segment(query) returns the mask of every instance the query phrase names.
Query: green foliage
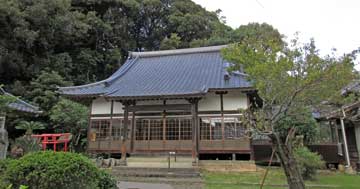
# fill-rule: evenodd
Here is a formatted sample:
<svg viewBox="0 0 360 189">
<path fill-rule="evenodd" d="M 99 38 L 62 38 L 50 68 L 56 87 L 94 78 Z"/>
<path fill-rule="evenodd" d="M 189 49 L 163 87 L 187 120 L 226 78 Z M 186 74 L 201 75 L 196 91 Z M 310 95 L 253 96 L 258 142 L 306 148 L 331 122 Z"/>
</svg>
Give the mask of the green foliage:
<svg viewBox="0 0 360 189">
<path fill-rule="evenodd" d="M 11 96 L 5 95 L 1 95 L 0 93 L 0 113 L 3 113 L 9 110 L 8 106 L 10 103 L 15 101 L 15 98 Z"/>
<path fill-rule="evenodd" d="M 304 188 L 304 182 L 301 175 L 301 171 L 297 168 L 292 146 L 297 130 L 301 131 L 301 125 L 308 125 L 297 121 L 299 117 L 303 117 L 303 109 L 310 108 L 318 105 L 325 101 L 332 102 L 337 101 L 341 96 L 340 92 L 342 88 L 350 83 L 356 77 L 356 73 L 354 69 L 354 62 L 356 57 L 353 52 L 340 57 L 327 56 L 323 57 L 320 56 L 313 40 L 306 44 L 299 44 L 297 38 L 293 39 L 290 46 L 283 41 L 282 36 L 277 30 L 268 25 L 250 24 L 239 28 L 243 31 L 236 43 L 223 50 L 223 54 L 226 59 L 233 64 L 229 71 L 236 71 L 245 72 L 257 91 L 258 99 L 253 102 L 262 102 L 260 103 L 253 103 L 250 109 L 243 111 L 244 117 L 244 124 L 251 128 L 254 134 L 266 135 L 270 138 L 275 148 L 281 164 L 288 178 L 288 183 L 290 187 L 297 187 Z M 299 178 L 294 181 L 293 177 Z"/>
<path fill-rule="evenodd" d="M 28 135 L 32 135 L 34 130 L 38 130 L 45 129 L 44 125 L 42 123 L 38 122 L 30 121 L 31 122 L 25 121 L 21 121 L 15 128 L 20 130 L 24 130 L 27 132 L 24 134 Z"/>
<path fill-rule="evenodd" d="M 176 34 L 171 34 L 171 35 L 168 39 L 167 37 L 163 40 L 162 41 L 160 45 L 160 49 L 163 50 L 176 49 L 180 46 L 181 40 L 181 38 Z"/>
<path fill-rule="evenodd" d="M 59 96 L 56 92 L 57 87 L 89 83 L 107 78 L 125 62 L 128 51 L 138 51 L 179 48 L 189 47 L 191 42 L 197 40 L 205 40 L 215 34 L 213 30 L 221 36 L 222 28 L 226 27 L 219 19 L 217 14 L 206 10 L 190 0 L 95 0 L 0 0 L 0 82 L 5 84 L 8 91 L 38 105 L 44 113 L 39 116 L 37 120 L 44 123 L 48 129 L 52 129 L 50 123 L 49 113 L 51 109 L 59 100 Z M 8 123 L 18 122 L 17 118 L 9 118 Z"/>
<path fill-rule="evenodd" d="M 12 160 L 7 166 L 4 176 L 4 181 L 12 185 L 16 188 L 20 187 L 20 185 L 25 185 L 31 188 L 47 189 L 48 188 L 57 188 L 61 189 L 74 188 L 85 189 L 90 188 L 116 188 L 116 184 L 114 179 L 110 177 L 110 175 L 101 171 L 87 158 L 79 154 L 72 153 L 56 152 L 56 153 L 48 151 L 49 152 L 43 152 L 31 153 L 17 160 Z"/>
<path fill-rule="evenodd" d="M 275 131 L 278 132 L 283 141 L 285 141 L 288 134 L 288 132 L 291 128 L 295 127 L 296 130 L 295 135 L 299 136 L 303 136 L 303 143 L 308 144 L 315 141 L 319 136 L 319 125 L 315 119 L 313 117 L 310 111 L 309 110 L 305 110 L 299 109 L 296 114 L 291 114 L 279 120 L 278 124 L 274 126 Z"/>
<path fill-rule="evenodd" d="M 73 145 L 77 146 L 81 140 L 81 136 L 86 136 L 86 129 L 88 125 L 88 117 L 89 111 L 87 107 L 78 103 L 66 99 L 62 99 L 51 109 L 50 114 L 50 119 L 52 122 L 55 129 L 62 132 L 68 132 L 72 133 L 73 136 L 75 136 L 75 142 L 73 139 Z"/>
<path fill-rule="evenodd" d="M 316 173 L 317 173 L 317 169 L 320 169 L 325 167 L 325 163 L 322 159 L 322 157 L 318 154 L 310 151 L 308 148 L 304 147 L 301 147 L 296 149 L 294 154 L 301 171 L 302 175 L 304 179 L 309 180 L 315 179 Z"/>
<path fill-rule="evenodd" d="M 4 94 L 3 92 L 4 92 L 2 88 L 2 85 L 0 85 L 0 116 L 3 113 L 5 113 L 10 110 L 9 109 L 8 105 L 16 100 L 16 97 L 9 95 Z"/>
<path fill-rule="evenodd" d="M 29 97 L 33 99 L 33 102 L 39 105 L 44 112 L 45 116 L 51 108 L 52 107 L 58 102 L 59 98 L 59 94 L 56 93 L 57 87 L 66 86 L 70 84 L 69 82 L 64 81 L 64 80 L 56 71 L 48 72 L 43 71 L 37 78 L 32 80 L 30 84 L 31 89 L 33 89 L 28 93 Z"/>
<path fill-rule="evenodd" d="M 341 89 L 355 78 L 354 65 L 354 57 L 351 53 L 339 58 L 327 56 L 323 58 L 319 55 L 313 40 L 309 44 L 299 45 L 296 38 L 292 42 L 290 46 L 282 42 L 282 35 L 276 30 L 266 25 L 251 25 L 242 27 L 245 34 L 239 41 L 223 51 L 224 57 L 233 63 L 231 70 L 236 70 L 243 71 L 248 74 L 248 78 L 257 90 L 259 96 L 262 100 L 263 106 L 257 110 L 257 120 L 260 121 L 258 129 L 265 131 L 273 131 L 273 126 L 277 125 L 280 120 L 290 114 L 301 114 L 297 110 L 305 107 L 317 105 L 324 101 L 331 101 L 334 99 L 339 98 Z M 262 34 L 254 32 L 259 30 L 266 33 Z M 260 26 L 265 28 L 256 30 Z"/>
</svg>

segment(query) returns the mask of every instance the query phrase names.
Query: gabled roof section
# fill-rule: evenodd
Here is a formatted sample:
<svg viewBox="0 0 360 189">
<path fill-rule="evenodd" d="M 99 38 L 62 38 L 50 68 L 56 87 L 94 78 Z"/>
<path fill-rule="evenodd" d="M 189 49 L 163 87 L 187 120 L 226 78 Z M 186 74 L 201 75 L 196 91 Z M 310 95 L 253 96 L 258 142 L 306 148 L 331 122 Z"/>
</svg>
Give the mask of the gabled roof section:
<svg viewBox="0 0 360 189">
<path fill-rule="evenodd" d="M 105 80 L 90 84 L 80 86 L 59 88 L 59 92 L 65 95 L 79 97 L 90 97 L 103 96 L 108 98 L 121 99 L 137 99 L 172 98 L 188 96 L 190 97 L 201 96 L 205 94 L 210 90 L 233 89 L 251 89 L 251 85 L 246 79 L 246 75 L 242 73 L 228 73 L 227 69 L 230 64 L 223 59 L 220 52 L 225 46 L 213 46 L 208 47 L 184 49 L 146 52 L 130 52 L 129 57 L 123 66 L 111 76 Z"/>
<path fill-rule="evenodd" d="M 5 95 L 14 97 L 16 100 L 8 105 L 9 108 L 19 111 L 24 112 L 38 114 L 42 113 L 43 112 L 39 110 L 39 107 L 37 107 L 28 103 L 24 101 L 19 98 L 18 98 L 7 92 L 2 88 L 0 86 L 0 95 Z"/>
</svg>

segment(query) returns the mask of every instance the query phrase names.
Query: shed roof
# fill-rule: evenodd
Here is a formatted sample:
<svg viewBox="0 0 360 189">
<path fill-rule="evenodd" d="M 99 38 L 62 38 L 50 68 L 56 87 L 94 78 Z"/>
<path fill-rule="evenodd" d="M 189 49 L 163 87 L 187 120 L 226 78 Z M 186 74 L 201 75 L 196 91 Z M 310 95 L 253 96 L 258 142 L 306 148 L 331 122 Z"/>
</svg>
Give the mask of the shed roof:
<svg viewBox="0 0 360 189">
<path fill-rule="evenodd" d="M 18 98 L 7 92 L 2 88 L 0 86 L 0 95 L 2 95 L 13 96 L 16 100 L 8 105 L 9 108 L 14 109 L 18 111 L 30 113 L 39 114 L 43 112 L 39 110 L 39 107 L 32 105 L 24 101 L 19 98 Z"/>
<path fill-rule="evenodd" d="M 147 52 L 130 52 L 128 60 L 115 73 L 105 80 L 85 85 L 59 88 L 59 93 L 70 96 L 85 97 L 104 96 L 108 98 L 121 99 L 135 99 L 172 98 L 188 96 L 191 97 L 204 95 L 210 90 L 235 89 L 251 89 L 251 85 L 246 78 L 246 74 L 237 72 L 232 73 L 228 73 L 227 69 L 230 64 L 222 58 L 220 51 L 226 46 L 214 46 L 208 47 L 184 49 Z"/>
</svg>

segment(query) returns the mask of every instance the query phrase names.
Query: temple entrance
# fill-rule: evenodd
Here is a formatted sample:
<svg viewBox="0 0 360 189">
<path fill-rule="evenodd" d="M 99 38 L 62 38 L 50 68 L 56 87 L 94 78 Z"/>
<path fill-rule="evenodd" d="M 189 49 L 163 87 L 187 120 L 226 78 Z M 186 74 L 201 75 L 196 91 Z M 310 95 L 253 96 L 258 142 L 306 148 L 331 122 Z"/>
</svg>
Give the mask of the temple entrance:
<svg viewBox="0 0 360 189">
<path fill-rule="evenodd" d="M 135 140 L 134 145 L 134 152 L 166 152 L 187 153 L 191 153 L 192 147 L 192 126 L 191 117 L 183 117 L 179 118 L 175 117 L 169 117 L 165 118 L 136 118 Z"/>
</svg>

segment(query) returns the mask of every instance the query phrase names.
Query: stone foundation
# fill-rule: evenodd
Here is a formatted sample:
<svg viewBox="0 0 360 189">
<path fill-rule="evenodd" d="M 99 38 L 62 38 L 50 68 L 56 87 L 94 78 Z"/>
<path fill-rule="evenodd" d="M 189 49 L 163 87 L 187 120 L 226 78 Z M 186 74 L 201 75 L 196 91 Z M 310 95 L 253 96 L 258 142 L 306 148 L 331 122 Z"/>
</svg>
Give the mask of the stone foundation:
<svg viewBox="0 0 360 189">
<path fill-rule="evenodd" d="M 219 160 L 200 160 L 198 164 L 199 168 L 206 171 L 217 172 L 253 172 L 258 171 L 257 167 L 254 161 L 237 161 Z"/>
</svg>

